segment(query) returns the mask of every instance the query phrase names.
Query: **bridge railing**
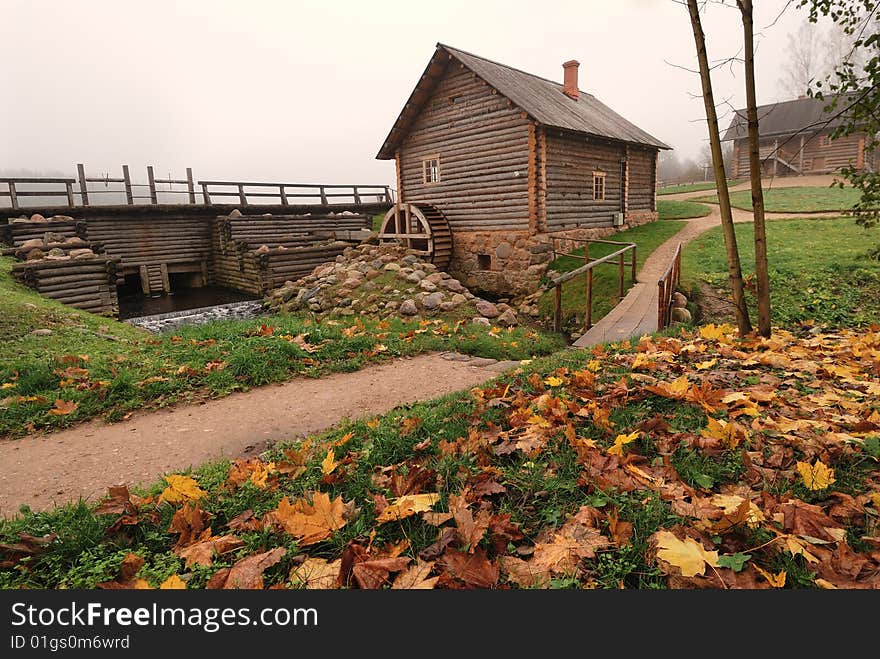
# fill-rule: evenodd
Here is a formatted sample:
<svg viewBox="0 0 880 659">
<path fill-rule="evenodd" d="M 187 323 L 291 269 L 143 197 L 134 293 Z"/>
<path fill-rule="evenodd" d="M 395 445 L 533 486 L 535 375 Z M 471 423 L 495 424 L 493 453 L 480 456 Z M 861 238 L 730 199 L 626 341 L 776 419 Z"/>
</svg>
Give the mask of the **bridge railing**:
<svg viewBox="0 0 880 659">
<path fill-rule="evenodd" d="M 249 204 L 249 199 L 259 199 L 270 198 L 278 200 L 281 205 L 289 205 L 292 198 L 305 203 L 317 202 L 327 206 L 331 199 L 343 199 L 357 204 L 366 203 L 393 203 L 390 187 L 378 185 L 356 185 L 273 183 L 230 181 L 205 181 L 201 180 L 197 182 L 201 186 L 204 203 L 210 205 L 216 197 L 235 197 L 242 206 Z"/>
<path fill-rule="evenodd" d="M 141 203 L 157 205 L 170 195 L 183 195 L 182 203 L 211 205 L 224 202 L 226 198 L 235 198 L 234 204 L 250 205 L 256 203 L 275 203 L 286 206 L 292 204 L 312 204 L 331 205 L 335 203 L 347 203 L 357 205 L 375 203 L 392 204 L 395 200 L 394 190 L 386 185 L 307 184 L 209 180 L 194 181 L 192 168 L 186 168 L 186 178 L 156 178 L 153 166 L 147 166 L 147 183 L 133 183 L 128 165 L 122 165 L 122 177 L 100 176 L 87 176 L 83 164 L 77 164 L 77 178 L 19 177 L 0 177 L 0 208 L 6 198 L 13 209 L 37 205 L 50 205 L 44 201 L 39 204 L 22 204 L 22 198 L 63 199 L 58 205 L 87 207 L 98 201 L 105 203 L 135 205 Z M 91 184 L 103 184 L 103 189 L 97 188 Z M 46 184 L 64 187 L 45 188 Z"/>
</svg>

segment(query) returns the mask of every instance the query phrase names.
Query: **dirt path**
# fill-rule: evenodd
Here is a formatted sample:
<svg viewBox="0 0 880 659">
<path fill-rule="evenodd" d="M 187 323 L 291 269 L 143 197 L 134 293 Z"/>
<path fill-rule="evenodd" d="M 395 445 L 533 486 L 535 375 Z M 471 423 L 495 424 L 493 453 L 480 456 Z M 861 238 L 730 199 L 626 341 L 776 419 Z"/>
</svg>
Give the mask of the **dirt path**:
<svg viewBox="0 0 880 659">
<path fill-rule="evenodd" d="M 762 182 L 764 188 L 810 187 L 829 187 L 837 177 L 833 175 L 806 175 L 804 176 L 778 177 L 765 177 Z M 716 189 L 712 189 L 658 196 L 658 199 L 665 200 L 681 201 L 714 194 Z M 730 191 L 750 190 L 750 182 L 746 180 L 734 186 L 729 186 Z"/>
<path fill-rule="evenodd" d="M 398 405 L 424 400 L 477 385 L 518 364 L 449 354 L 430 354 L 392 362 L 351 373 L 335 374 L 319 379 L 298 379 L 277 385 L 270 385 L 197 405 L 185 405 L 162 411 L 140 413 L 116 425 L 93 421 L 68 430 L 0 442 L 0 514 L 7 516 L 15 514 L 22 503 L 41 510 L 82 497 L 93 501 L 105 493 L 108 485 L 148 483 L 168 472 L 181 470 L 214 459 L 258 454 L 279 440 L 288 440 L 330 428 L 344 419 L 384 413 Z"/>
</svg>

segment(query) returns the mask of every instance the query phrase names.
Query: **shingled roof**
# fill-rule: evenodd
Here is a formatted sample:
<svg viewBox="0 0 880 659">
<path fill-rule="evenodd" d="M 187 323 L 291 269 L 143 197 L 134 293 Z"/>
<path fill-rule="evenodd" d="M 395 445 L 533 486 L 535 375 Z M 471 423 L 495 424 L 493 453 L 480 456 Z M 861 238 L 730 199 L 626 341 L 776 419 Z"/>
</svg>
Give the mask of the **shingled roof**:
<svg viewBox="0 0 880 659">
<path fill-rule="evenodd" d="M 578 101 L 563 93 L 563 85 L 443 44 L 438 42 L 434 55 L 378 153 L 377 159 L 392 159 L 396 148 L 406 135 L 410 126 L 430 96 L 436 83 L 445 71 L 447 55 L 457 60 L 538 122 L 546 126 L 661 149 L 671 148 L 613 111 L 591 94 L 581 91 Z"/>
<path fill-rule="evenodd" d="M 825 112 L 824 108 L 831 101 L 806 97 L 793 100 L 759 106 L 757 109 L 759 125 L 759 136 L 770 137 L 814 132 L 824 129 L 836 128 L 843 120 Z M 722 141 L 747 138 L 747 124 L 745 108 L 737 111 L 729 127 L 722 137 Z"/>
</svg>

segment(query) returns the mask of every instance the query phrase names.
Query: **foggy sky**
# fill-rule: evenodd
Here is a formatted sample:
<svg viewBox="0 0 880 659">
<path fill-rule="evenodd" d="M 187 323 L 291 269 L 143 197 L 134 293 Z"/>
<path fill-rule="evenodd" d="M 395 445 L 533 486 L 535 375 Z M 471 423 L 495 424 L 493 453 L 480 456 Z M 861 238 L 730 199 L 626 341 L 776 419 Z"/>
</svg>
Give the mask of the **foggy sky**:
<svg viewBox="0 0 880 659">
<path fill-rule="evenodd" d="M 57 170 L 73 174 L 75 164 L 83 161 L 89 174 L 121 175 L 121 164 L 130 164 L 135 178 L 143 181 L 145 165 L 154 164 L 158 176 L 181 176 L 190 165 L 196 177 L 281 182 L 394 183 L 393 163 L 375 160 L 376 153 L 439 41 L 560 82 L 563 61 L 580 60 L 580 85 L 623 116 L 677 149 L 680 156 L 695 157 L 707 138 L 697 75 L 671 65 L 696 68 L 693 39 L 686 8 L 670 0 L 486 1 L 336 1 L 204 0 L 131 2 L 124 0 L 0 0 L 0 169 Z M 804 20 L 804 13 L 790 7 L 776 24 L 761 31 L 756 61 L 758 103 L 784 100 L 778 84 L 787 35 Z M 743 37 L 737 10 L 712 6 L 704 19 L 710 57 L 718 60 L 737 54 Z M 714 71 L 716 99 L 743 106 L 741 64 Z M 785 4 L 784 0 L 757 0 L 756 30 L 770 24 Z"/>
</svg>

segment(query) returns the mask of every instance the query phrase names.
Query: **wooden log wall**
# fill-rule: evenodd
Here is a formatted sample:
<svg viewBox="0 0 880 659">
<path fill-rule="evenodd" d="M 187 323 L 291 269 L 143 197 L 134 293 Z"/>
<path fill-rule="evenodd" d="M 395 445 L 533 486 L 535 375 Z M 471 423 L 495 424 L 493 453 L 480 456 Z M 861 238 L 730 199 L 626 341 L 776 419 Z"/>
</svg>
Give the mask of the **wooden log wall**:
<svg viewBox="0 0 880 659">
<path fill-rule="evenodd" d="M 454 230 L 527 230 L 529 226 L 529 123 L 524 113 L 467 69 L 452 61 L 399 149 L 400 200 L 410 203 L 431 203 L 443 212 Z M 439 157 L 440 182 L 425 184 L 423 177 L 423 159 Z"/>
<path fill-rule="evenodd" d="M 58 260 L 45 259 L 15 263 L 12 269 L 13 277 L 21 283 L 35 290 L 44 296 L 79 309 L 106 316 L 117 316 L 119 311 L 116 283 L 120 259 L 101 256 Z"/>
<path fill-rule="evenodd" d="M 155 266 L 163 264 L 191 264 L 193 272 L 201 270 L 201 263 L 210 260 L 211 243 L 210 234 L 211 222 L 205 218 L 181 216 L 177 217 L 144 217 L 140 218 L 104 217 L 88 218 L 87 223 L 88 240 L 100 242 L 108 255 L 121 258 L 124 273 L 138 272 L 141 266 Z"/>
<path fill-rule="evenodd" d="M 627 210 L 632 211 L 650 211 L 654 209 L 654 201 L 656 193 L 655 163 L 656 149 L 646 149 L 630 146 L 628 160 L 629 184 Z"/>
<path fill-rule="evenodd" d="M 865 161 L 864 148 L 865 134 L 858 133 L 830 141 L 829 132 L 825 132 L 804 136 L 803 143 L 800 136 L 781 136 L 777 138 L 761 138 L 759 145 L 761 159 L 766 160 L 762 166 L 764 175 L 819 174 L 834 172 L 845 166 L 864 166 L 873 164 Z M 748 178 L 749 166 L 748 140 L 737 140 L 735 176 Z M 781 162 L 777 162 L 774 169 L 773 155 L 794 166 L 791 170 Z"/>
<path fill-rule="evenodd" d="M 625 144 L 604 141 L 580 135 L 546 129 L 546 223 L 548 232 L 573 228 L 609 227 L 613 225 L 613 214 L 621 211 L 622 179 L 621 159 L 626 155 Z M 593 172 L 598 170 L 605 171 L 605 200 L 593 199 Z"/>
<path fill-rule="evenodd" d="M 82 220 L 68 219 L 70 220 L 39 222 L 11 222 L 7 224 L 0 224 L 0 241 L 13 246 L 17 246 L 29 240 L 36 239 L 43 239 L 47 231 L 55 234 L 63 239 L 77 237 L 86 238 L 86 223 Z"/>
</svg>

